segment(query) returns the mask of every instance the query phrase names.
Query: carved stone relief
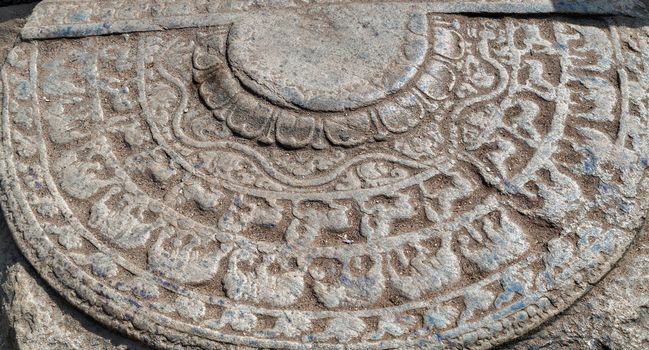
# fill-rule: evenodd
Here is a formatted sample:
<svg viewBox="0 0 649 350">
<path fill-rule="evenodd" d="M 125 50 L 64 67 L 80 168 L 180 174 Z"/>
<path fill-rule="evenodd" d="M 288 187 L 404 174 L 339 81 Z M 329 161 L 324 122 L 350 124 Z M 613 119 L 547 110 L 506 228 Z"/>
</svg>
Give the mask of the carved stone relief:
<svg viewBox="0 0 649 350">
<path fill-rule="evenodd" d="M 488 14 L 445 13 L 413 4 L 351 4 L 287 5 L 289 9 L 242 7 L 202 25 L 175 25 L 173 30 L 120 30 L 107 36 L 83 36 L 83 22 L 100 11 L 91 7 L 65 35 L 62 24 L 43 25 L 42 37 L 71 36 L 65 39 L 41 40 L 34 31 L 42 19 L 38 10 L 22 35 L 36 39 L 16 44 L 3 68 L 2 205 L 17 244 L 39 273 L 67 300 L 101 322 L 158 348 L 218 348 L 222 343 L 258 348 L 386 349 L 488 348 L 527 332 L 568 307 L 611 269 L 643 226 L 648 202 L 649 129 L 648 92 L 649 33 L 622 25 L 613 16 L 577 20 L 569 16 L 492 16 Z"/>
</svg>

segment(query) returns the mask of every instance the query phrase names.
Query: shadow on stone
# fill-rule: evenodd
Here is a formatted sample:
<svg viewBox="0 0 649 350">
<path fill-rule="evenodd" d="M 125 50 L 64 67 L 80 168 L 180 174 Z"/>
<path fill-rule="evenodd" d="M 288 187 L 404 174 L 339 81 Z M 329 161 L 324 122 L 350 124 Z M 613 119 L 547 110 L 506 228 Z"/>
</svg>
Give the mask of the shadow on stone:
<svg viewBox="0 0 649 350">
<path fill-rule="evenodd" d="M 0 349 L 82 349 L 99 349 L 114 350 L 121 349 L 144 350 L 148 348 L 108 330 L 71 306 L 60 297 L 45 283 L 19 253 L 4 219 L 0 223 L 0 252 L 4 252 L 0 258 L 0 332 L 4 339 L 0 340 Z"/>
</svg>

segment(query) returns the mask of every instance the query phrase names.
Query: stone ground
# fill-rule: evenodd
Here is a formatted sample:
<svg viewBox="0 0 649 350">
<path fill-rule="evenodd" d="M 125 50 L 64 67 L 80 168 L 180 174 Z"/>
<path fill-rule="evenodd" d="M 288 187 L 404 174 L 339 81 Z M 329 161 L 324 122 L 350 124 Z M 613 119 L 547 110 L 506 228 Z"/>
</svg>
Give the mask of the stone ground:
<svg viewBox="0 0 649 350">
<path fill-rule="evenodd" d="M 585 296 L 562 314 L 551 320 L 534 332 L 521 339 L 502 346 L 500 350 L 537 349 L 649 349 L 649 232 L 647 225 L 625 256 L 612 271 Z M 98 325 L 62 300 L 40 279 L 18 251 L 3 220 L 0 224 L 0 349 L 43 350 L 93 349 L 120 350 L 131 349 L 138 350 L 147 348 L 108 330 Z M 0 9 L 0 62 L 3 61 L 30 9 L 32 5 L 21 5 Z"/>
</svg>

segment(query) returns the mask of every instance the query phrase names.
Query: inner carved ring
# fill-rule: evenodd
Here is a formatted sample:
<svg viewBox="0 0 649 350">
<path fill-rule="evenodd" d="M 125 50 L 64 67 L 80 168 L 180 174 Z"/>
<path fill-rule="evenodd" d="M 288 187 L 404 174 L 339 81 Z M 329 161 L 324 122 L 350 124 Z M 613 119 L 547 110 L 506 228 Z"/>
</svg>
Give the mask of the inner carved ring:
<svg viewBox="0 0 649 350">
<path fill-rule="evenodd" d="M 449 61 L 462 59 L 462 55 L 439 60 L 429 57 L 429 41 L 441 41 L 450 46 L 456 38 L 448 35 L 438 38 L 437 32 L 429 39 L 427 15 L 404 11 L 397 15 L 390 11 L 370 11 L 363 7 L 314 7 L 303 13 L 284 12 L 250 17 L 234 24 L 227 33 L 213 34 L 220 39 L 198 47 L 194 57 L 194 79 L 198 83 L 200 96 L 217 119 L 223 122 L 237 135 L 266 144 L 276 143 L 287 148 L 323 148 L 329 145 L 351 147 L 388 138 L 392 134 L 398 134 L 411 130 L 439 105 L 435 102 L 445 99 L 455 84 L 455 74 Z"/>
<path fill-rule="evenodd" d="M 228 60 L 238 79 L 249 89 L 278 105 L 285 107 L 326 112 L 339 112 L 367 106 L 400 90 L 413 78 L 426 56 L 427 45 L 426 32 L 427 28 L 425 15 L 384 13 L 370 8 L 328 7 L 313 9 L 306 14 L 286 12 L 268 16 L 249 17 L 233 26 L 228 39 Z"/>
</svg>

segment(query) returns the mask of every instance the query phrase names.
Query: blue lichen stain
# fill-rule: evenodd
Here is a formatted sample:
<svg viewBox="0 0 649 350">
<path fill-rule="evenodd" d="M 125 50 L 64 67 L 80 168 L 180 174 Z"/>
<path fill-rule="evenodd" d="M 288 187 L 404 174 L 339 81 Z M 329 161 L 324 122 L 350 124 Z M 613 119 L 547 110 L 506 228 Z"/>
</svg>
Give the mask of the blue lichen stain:
<svg viewBox="0 0 649 350">
<path fill-rule="evenodd" d="M 171 290 L 176 290 L 178 289 L 177 286 L 167 281 L 162 281 L 162 283 L 161 283 L 164 288 Z"/>
<path fill-rule="evenodd" d="M 526 303 L 522 302 L 517 302 L 513 304 L 508 308 L 513 311 L 515 310 L 519 310 L 524 309 L 527 305 Z"/>
<path fill-rule="evenodd" d="M 515 282 L 517 283 L 513 283 L 509 286 L 508 291 L 522 295 L 525 291 L 525 286 L 520 282 Z"/>
<path fill-rule="evenodd" d="M 607 253 L 613 250 L 615 245 L 612 235 L 614 234 L 615 230 L 609 230 L 605 236 L 600 239 L 595 243 L 591 246 L 590 250 L 595 253 Z"/>
<path fill-rule="evenodd" d="M 418 348 L 425 349 L 431 346 L 432 345 L 430 341 L 423 339 L 421 339 L 417 341 Z"/>
<path fill-rule="evenodd" d="M 600 184 L 599 189 L 600 193 L 604 193 L 603 194 L 611 192 L 613 189 L 611 185 L 605 183 L 601 183 L 603 184 Z"/>
<path fill-rule="evenodd" d="M 83 22 L 88 20 L 89 19 L 89 15 L 86 13 L 80 12 L 76 12 L 78 13 L 74 13 L 70 18 L 71 21 L 74 22 Z"/>
<path fill-rule="evenodd" d="M 587 158 L 584 162 L 584 173 L 588 175 L 594 175 L 596 171 L 597 167 L 597 157 L 596 157 L 592 155 L 591 156 Z"/>
<path fill-rule="evenodd" d="M 433 326 L 438 328 L 443 326 L 446 323 L 442 318 L 433 316 L 429 314 L 424 317 L 425 321 L 425 323 Z"/>
<path fill-rule="evenodd" d="M 71 25 L 58 27 L 57 29 L 52 32 L 52 36 L 57 37 L 76 37 L 89 36 L 102 35 L 110 33 L 113 26 L 107 22 L 102 24 L 90 25 Z M 124 28 L 124 31 L 127 31 L 126 28 Z"/>
<path fill-rule="evenodd" d="M 528 319 L 528 314 L 526 312 L 522 311 L 518 313 L 517 313 L 516 317 L 518 321 L 523 321 L 527 319 Z"/>
<path fill-rule="evenodd" d="M 540 275 L 545 278 L 546 286 L 549 289 L 551 289 L 555 287 L 556 283 L 550 271 L 545 271 Z"/>
<path fill-rule="evenodd" d="M 508 181 L 505 181 L 504 184 L 506 191 L 510 193 L 511 194 L 517 194 L 521 191 L 520 190 L 517 186 L 512 183 Z"/>
<path fill-rule="evenodd" d="M 29 97 L 31 93 L 30 89 L 29 84 L 27 81 L 23 80 L 18 83 L 17 90 L 17 94 L 19 98 L 25 99 L 29 98 Z"/>
<path fill-rule="evenodd" d="M 141 308 L 141 304 L 140 304 L 136 301 L 130 298 L 127 300 L 129 304 L 137 308 Z"/>
<path fill-rule="evenodd" d="M 78 29 L 73 26 L 63 26 L 58 28 L 53 32 L 53 36 L 58 37 L 69 37 L 74 36 L 76 32 L 77 34 Z"/>
<path fill-rule="evenodd" d="M 619 210 L 626 214 L 628 214 L 633 210 L 634 206 L 632 203 L 629 203 L 625 201 L 621 201 L 618 205 Z"/>
</svg>

